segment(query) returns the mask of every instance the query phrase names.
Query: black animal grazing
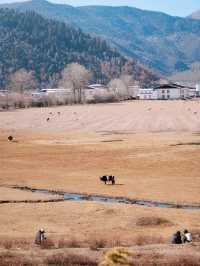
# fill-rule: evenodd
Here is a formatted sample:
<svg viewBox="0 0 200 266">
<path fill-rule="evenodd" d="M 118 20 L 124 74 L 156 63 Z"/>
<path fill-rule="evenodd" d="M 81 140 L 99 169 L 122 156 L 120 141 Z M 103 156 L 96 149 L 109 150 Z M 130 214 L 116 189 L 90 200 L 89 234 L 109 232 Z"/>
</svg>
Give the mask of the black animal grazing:
<svg viewBox="0 0 200 266">
<path fill-rule="evenodd" d="M 115 176 L 109 176 L 109 180 L 107 180 L 113 184 L 111 185 L 115 185 Z"/>
<path fill-rule="evenodd" d="M 50 118 L 47 118 L 46 121 L 49 122 L 50 120 Z"/>
<path fill-rule="evenodd" d="M 8 136 L 8 141 L 11 141 L 9 142 L 13 141 L 14 137 L 13 139 L 13 136 L 9 135 L 11 136 Z"/>
<path fill-rule="evenodd" d="M 100 180 L 106 184 L 108 183 L 106 182 L 111 182 L 113 186 L 114 184 L 115 186 L 115 176 L 109 176 L 103 175 L 105 176 L 101 176 L 100 179 Z"/>
<path fill-rule="evenodd" d="M 106 184 L 107 184 L 108 178 L 107 176 L 102 176 L 101 175 L 100 180 Z"/>
</svg>

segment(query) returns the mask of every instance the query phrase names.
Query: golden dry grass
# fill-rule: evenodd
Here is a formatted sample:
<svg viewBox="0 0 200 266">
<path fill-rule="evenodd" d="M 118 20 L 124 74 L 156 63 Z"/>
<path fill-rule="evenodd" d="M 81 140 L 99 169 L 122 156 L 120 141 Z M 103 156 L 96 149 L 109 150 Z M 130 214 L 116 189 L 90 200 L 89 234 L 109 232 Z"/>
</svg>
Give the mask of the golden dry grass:
<svg viewBox="0 0 200 266">
<path fill-rule="evenodd" d="M 132 198 L 182 203 L 200 203 L 200 155 L 199 151 L 200 135 L 196 131 L 200 130 L 200 123 L 199 114 L 194 115 L 194 111 L 198 112 L 199 102 L 183 102 L 139 102 L 102 105 L 79 106 L 55 108 L 37 109 L 0 113 L 0 186 L 18 185 L 66 191 L 121 196 Z M 58 239 L 64 235 L 70 238 L 74 236 L 83 240 L 92 236 L 99 238 L 106 235 L 110 240 L 117 236 L 127 243 L 141 234 L 150 236 L 163 237 L 167 242 L 174 230 L 187 228 L 199 230 L 199 211 L 193 211 L 139 207 L 119 204 L 111 205 L 88 202 L 64 202 L 62 203 L 5 205 L 0 206 L 1 236 L 16 237 L 24 236 L 33 239 L 36 230 L 42 226 L 46 228 L 50 237 Z M 154 217 L 170 220 L 168 225 L 137 226 L 137 221 L 142 217 Z M 103 174 L 113 174 L 117 176 L 117 186 L 106 186 L 100 182 L 98 177 Z M 0 199 L 16 198 L 16 200 L 29 195 L 19 191 L 12 191 L 4 189 Z M 16 138 L 17 142 L 8 143 L 7 138 L 8 134 L 13 134 Z M 48 124 L 45 119 L 52 110 L 53 116 Z M 62 112 L 60 116 L 56 116 L 58 111 Z"/>
<path fill-rule="evenodd" d="M 98 138 L 98 134 L 87 133 L 70 136 L 66 133 L 65 136 L 55 136 L 61 142 L 70 141 L 71 137 L 71 144 L 49 144 L 52 139 L 52 135 L 48 136 L 40 135 L 23 139 L 24 135 L 18 137 L 19 143 L 8 143 L 5 136 L 0 137 L 1 154 L 0 155 L 0 184 L 9 185 L 18 185 L 42 188 L 56 189 L 71 192 L 76 192 L 102 194 L 121 196 L 125 196 L 133 198 L 178 202 L 200 203 L 200 195 L 199 191 L 200 185 L 199 171 L 200 165 L 199 145 L 170 146 L 174 144 L 179 143 L 197 142 L 200 141 L 200 137 L 189 133 L 153 133 L 126 135 L 119 135 L 125 141 L 119 142 L 101 142 L 102 136 Z M 99 176 L 103 174 L 113 174 L 117 176 L 117 186 L 104 186 L 104 184 L 99 182 Z M 104 139 L 116 139 L 115 135 L 103 136 Z M 46 144 L 36 142 L 42 139 L 48 143 Z M 93 143 L 88 145 L 88 139 Z"/>
<path fill-rule="evenodd" d="M 16 190 L 11 188 L 1 187 L 0 188 L 0 201 L 27 201 L 48 200 L 59 199 L 60 197 L 56 195 L 50 195 L 42 193 L 34 193 L 23 191 Z"/>
</svg>

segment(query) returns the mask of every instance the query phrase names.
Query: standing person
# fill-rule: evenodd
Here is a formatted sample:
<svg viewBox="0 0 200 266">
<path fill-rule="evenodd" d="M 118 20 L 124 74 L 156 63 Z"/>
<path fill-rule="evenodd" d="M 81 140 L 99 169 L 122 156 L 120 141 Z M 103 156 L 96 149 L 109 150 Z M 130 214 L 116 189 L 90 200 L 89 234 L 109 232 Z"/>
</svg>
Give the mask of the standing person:
<svg viewBox="0 0 200 266">
<path fill-rule="evenodd" d="M 37 232 L 35 240 L 35 244 L 39 245 L 43 244 L 42 243 L 46 238 L 44 234 L 45 234 L 45 233 L 44 229 L 41 229 Z"/>
<path fill-rule="evenodd" d="M 192 235 L 188 230 L 184 230 L 183 241 L 185 243 L 193 242 L 192 241 Z"/>
<path fill-rule="evenodd" d="M 181 232 L 179 231 L 177 231 L 172 237 L 171 243 L 174 244 L 182 244 Z"/>
</svg>

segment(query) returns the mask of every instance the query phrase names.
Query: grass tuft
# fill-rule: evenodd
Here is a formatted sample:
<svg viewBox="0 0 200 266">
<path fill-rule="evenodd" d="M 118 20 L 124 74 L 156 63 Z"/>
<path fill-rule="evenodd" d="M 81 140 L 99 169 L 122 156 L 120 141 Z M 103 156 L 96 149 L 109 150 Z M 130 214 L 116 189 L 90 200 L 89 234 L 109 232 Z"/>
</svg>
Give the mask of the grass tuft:
<svg viewBox="0 0 200 266">
<path fill-rule="evenodd" d="M 52 266 L 50 265 L 63 266 L 97 266 L 97 262 L 96 261 L 91 259 L 86 256 L 80 255 L 71 254 L 67 255 L 59 254 L 61 255 L 54 255 L 46 259 L 45 263 L 47 263 L 44 265 Z"/>
<path fill-rule="evenodd" d="M 174 224 L 168 220 L 164 218 L 156 217 L 142 217 L 138 219 L 136 223 L 137 226 L 171 226 Z"/>
<path fill-rule="evenodd" d="M 51 239 L 48 239 L 44 240 L 41 244 L 41 249 L 51 249 L 55 248 L 55 244 Z"/>
<path fill-rule="evenodd" d="M 73 238 L 71 239 L 66 240 L 64 239 L 60 239 L 58 242 L 58 248 L 80 248 L 82 245 L 81 244 L 77 239 Z"/>
</svg>

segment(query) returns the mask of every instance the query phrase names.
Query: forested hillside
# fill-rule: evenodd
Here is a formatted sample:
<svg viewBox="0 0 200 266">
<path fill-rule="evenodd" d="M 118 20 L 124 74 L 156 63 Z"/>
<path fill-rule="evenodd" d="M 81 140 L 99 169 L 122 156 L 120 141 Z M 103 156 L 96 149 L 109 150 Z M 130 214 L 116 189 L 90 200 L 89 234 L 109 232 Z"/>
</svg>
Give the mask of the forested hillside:
<svg viewBox="0 0 200 266">
<path fill-rule="evenodd" d="M 5 6 L 25 12 L 27 10 L 33 10 L 47 17 L 60 20 L 80 28 L 87 33 L 98 36 L 106 40 L 119 51 L 137 60 L 141 63 L 165 75 L 170 75 L 173 73 L 188 69 L 193 62 L 200 61 L 200 21 L 188 18 L 173 17 L 163 13 L 147 11 L 129 7 L 92 6 L 74 7 L 67 5 L 54 4 L 44 0 L 34 0 L 26 2 L 7 5 Z"/>
<path fill-rule="evenodd" d="M 8 82 L 10 74 L 20 69 L 25 69 L 28 71 L 33 71 L 35 77 L 40 84 L 46 84 L 51 80 L 59 75 L 65 66 L 70 63 L 75 62 L 83 65 L 92 72 L 94 81 L 106 82 L 115 77 L 119 76 L 121 73 L 126 72 L 133 75 L 136 80 L 149 81 L 156 79 L 156 77 L 135 62 L 127 59 L 112 49 L 103 41 L 98 38 L 93 38 L 79 30 L 67 25 L 64 23 L 46 19 L 39 15 L 33 12 L 19 13 L 10 9 L 0 9 L 0 88 L 4 88 Z"/>
</svg>

